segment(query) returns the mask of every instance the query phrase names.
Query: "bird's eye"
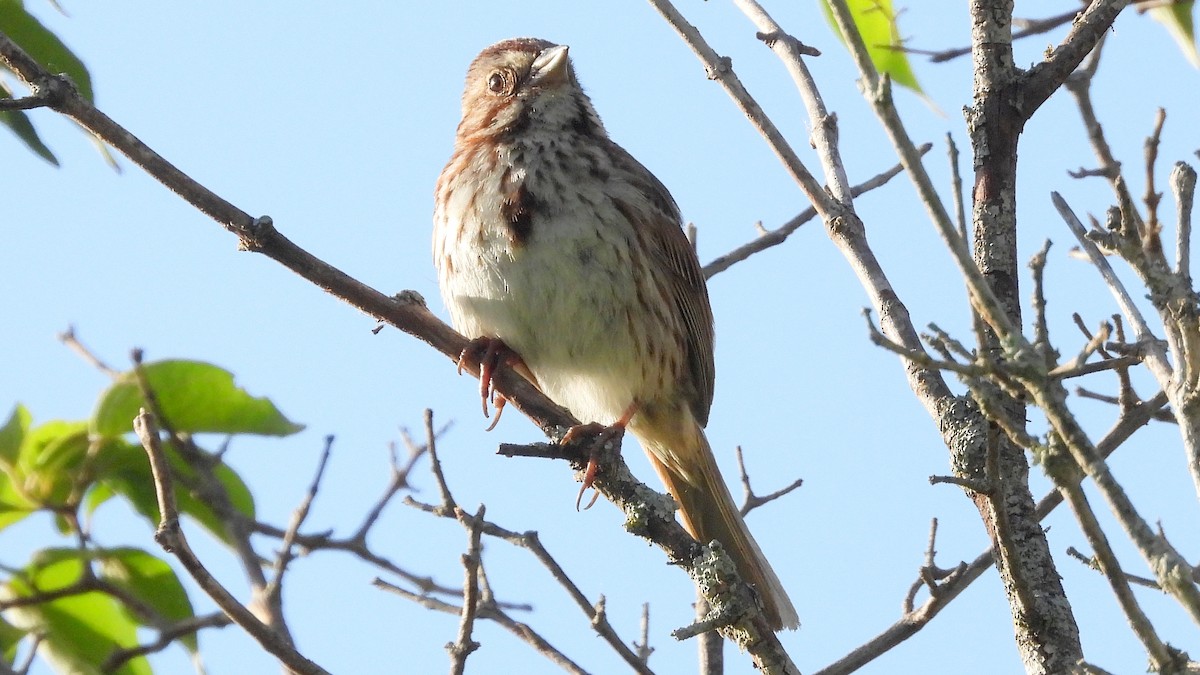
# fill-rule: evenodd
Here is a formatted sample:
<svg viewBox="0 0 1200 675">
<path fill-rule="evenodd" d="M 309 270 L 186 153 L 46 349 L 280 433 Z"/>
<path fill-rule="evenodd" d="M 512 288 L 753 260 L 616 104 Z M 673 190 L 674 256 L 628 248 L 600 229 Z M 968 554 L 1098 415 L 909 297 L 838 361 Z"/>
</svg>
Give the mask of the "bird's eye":
<svg viewBox="0 0 1200 675">
<path fill-rule="evenodd" d="M 511 93 L 511 84 L 513 80 L 511 72 L 504 70 L 498 70 L 491 73 L 487 80 L 487 85 L 490 92 L 499 95 L 503 95 Z"/>
</svg>

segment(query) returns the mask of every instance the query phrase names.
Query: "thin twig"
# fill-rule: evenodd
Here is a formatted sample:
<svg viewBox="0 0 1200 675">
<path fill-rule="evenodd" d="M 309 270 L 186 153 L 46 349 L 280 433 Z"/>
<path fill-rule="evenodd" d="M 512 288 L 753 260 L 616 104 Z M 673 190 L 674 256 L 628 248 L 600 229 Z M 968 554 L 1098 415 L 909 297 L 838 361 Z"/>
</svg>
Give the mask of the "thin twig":
<svg viewBox="0 0 1200 675">
<path fill-rule="evenodd" d="M 751 486 L 749 476 L 745 466 L 742 447 L 740 445 L 735 447 L 735 453 L 745 497 L 744 501 L 739 511 L 744 518 L 753 510 L 778 499 L 801 487 L 804 479 L 797 479 L 790 484 L 779 490 L 764 496 L 756 495 Z"/>
<path fill-rule="evenodd" d="M 809 207 L 800 213 L 775 229 L 768 230 L 758 226 L 759 233 L 756 238 L 729 252 L 714 259 L 702 268 L 706 280 L 755 254 L 783 243 L 799 228 L 817 216 L 816 208 Z M 885 184 L 903 171 L 903 165 L 897 164 L 889 169 L 851 188 L 851 196 L 856 198 Z M 927 143 L 918 147 L 918 152 L 923 155 L 933 148 L 932 144 Z"/>
<path fill-rule="evenodd" d="M 107 376 L 115 379 L 121 373 L 109 366 L 78 340 L 73 324 L 57 335 L 59 341 L 69 348 L 91 365 Z"/>
<path fill-rule="evenodd" d="M 485 604 L 478 609 L 478 617 L 497 623 L 521 640 L 529 644 L 536 650 L 565 671 L 574 675 L 588 675 L 587 671 L 574 662 L 547 641 L 529 626 L 512 618 L 497 605 Z M 401 596 L 431 610 L 460 616 L 463 608 L 426 595 L 415 593 L 377 578 L 372 583 L 378 588 Z"/>
<path fill-rule="evenodd" d="M 1133 327 L 1135 338 L 1139 343 L 1145 343 L 1147 362 L 1159 383 L 1165 390 L 1172 382 L 1173 370 L 1164 351 L 1151 331 L 1143 315 L 1104 255 L 1099 250 L 1095 243 L 1087 236 L 1087 232 L 1068 204 L 1058 192 L 1051 192 L 1051 198 L 1061 217 L 1079 242 L 1082 249 L 1096 268 L 1113 295 L 1121 311 Z"/>
<path fill-rule="evenodd" d="M 975 557 L 954 580 L 940 586 L 939 594 L 931 597 L 919 607 L 906 614 L 890 626 L 834 663 L 818 671 L 813 675 L 847 675 L 856 671 L 917 633 L 964 590 L 994 564 L 994 557 L 990 548 Z M 1153 398 L 1123 411 L 1119 420 L 1096 446 L 1098 452 L 1106 458 L 1124 444 L 1134 432 L 1146 425 L 1153 415 L 1167 403 L 1167 396 L 1161 392 Z M 1038 520 L 1042 520 L 1061 504 L 1064 497 L 1056 488 L 1038 501 L 1035 511 Z"/>
<path fill-rule="evenodd" d="M 1159 107 L 1157 111 L 1153 131 L 1144 144 L 1144 160 L 1146 191 L 1143 198 L 1143 202 L 1146 206 L 1146 213 L 1147 235 L 1157 238 L 1160 229 L 1157 210 L 1163 195 L 1155 190 L 1155 165 L 1157 161 L 1162 132 L 1166 116 L 1165 109 Z"/>
<path fill-rule="evenodd" d="M 1066 553 L 1070 556 L 1078 560 L 1091 569 L 1102 574 L 1104 573 L 1095 556 L 1086 556 L 1075 548 L 1071 546 L 1066 549 Z M 1128 573 L 1123 571 L 1124 576 L 1129 583 L 1159 591 L 1163 590 L 1157 582 L 1152 579 Z"/>
<path fill-rule="evenodd" d="M 1054 16 L 1038 19 L 1028 19 L 1021 22 L 1023 25 L 1020 30 L 1013 32 L 1012 37 L 1013 41 L 1048 32 L 1075 19 L 1079 13 L 1079 9 L 1073 9 Z M 901 46 L 896 48 L 906 53 L 928 56 L 932 63 L 939 63 L 948 61 L 971 53 L 971 46 L 939 50 L 924 50 Z M 1013 19 L 1014 26 L 1018 24 L 1018 19 Z"/>
<path fill-rule="evenodd" d="M 430 457 L 431 469 L 437 483 L 442 500 L 441 507 L 447 515 L 455 513 L 457 505 L 448 487 L 436 449 L 436 435 L 433 425 L 433 412 L 430 408 L 424 411 L 424 422 L 426 434 L 426 447 Z"/>
<path fill-rule="evenodd" d="M 1177 162 L 1172 171 L 1169 181 L 1177 205 L 1176 274 L 1190 284 L 1190 249 L 1192 226 L 1192 217 L 1197 177 L 1195 169 L 1183 162 Z"/>
<path fill-rule="evenodd" d="M 316 497 L 331 454 L 334 436 L 328 435 L 313 479 L 301 503 L 294 509 L 288 526 L 283 533 L 280 550 L 276 557 L 271 578 L 262 592 L 265 602 L 273 606 L 282 606 L 283 579 L 289 564 L 295 557 L 293 550 L 299 531 L 309 514 L 312 504 Z"/>
<path fill-rule="evenodd" d="M 912 585 L 902 604 L 902 611 L 905 615 L 910 614 L 914 611 L 915 597 L 922 587 L 927 588 L 931 597 L 938 597 L 942 592 L 942 586 L 955 583 L 965 571 L 967 567 L 966 562 L 960 562 L 956 567 L 949 569 L 942 568 L 936 565 L 936 551 L 935 547 L 938 523 L 937 518 L 932 518 L 924 565 L 919 569 L 918 578 Z"/>
<path fill-rule="evenodd" d="M 787 33 L 765 10 L 756 0 L 733 0 L 734 4 L 741 10 L 760 31 L 759 36 L 771 36 L 765 43 L 779 58 L 799 91 L 812 126 L 811 141 L 821 160 L 829 194 L 840 204 L 849 205 L 852 200 L 845 168 L 839 154 L 837 117 L 829 112 L 803 57 L 812 55 L 797 38 Z"/>
<path fill-rule="evenodd" d="M 143 408 L 134 421 L 134 429 L 149 457 L 161 518 L 155 537 L 165 551 L 174 555 L 206 594 L 211 597 L 226 615 L 245 630 L 270 653 L 295 672 L 307 675 L 324 674 L 328 672 L 298 652 L 287 639 L 258 619 L 253 612 L 236 600 L 209 572 L 192 551 L 180 526 L 178 509 L 174 491 L 174 484 L 165 453 L 161 445 L 157 420 Z"/>
<path fill-rule="evenodd" d="M 822 217 L 827 218 L 837 210 L 835 202 L 807 168 L 776 126 L 744 86 L 733 70 L 730 60 L 717 54 L 694 26 L 690 24 L 669 0 L 648 0 L 651 4 L 676 31 L 702 62 L 709 78 L 720 83 L 758 132 L 767 139 L 770 147 Z"/>
<path fill-rule="evenodd" d="M 634 640 L 633 645 L 636 651 L 636 654 L 643 663 L 648 664 L 649 659 L 655 650 L 655 648 L 649 644 L 650 620 L 650 606 L 648 602 L 643 604 L 640 625 L 640 641 Z"/>
<path fill-rule="evenodd" d="M 592 603 L 556 560 L 542 544 L 536 531 L 520 533 L 507 529 L 488 521 L 481 521 L 480 526 L 483 534 L 501 539 L 509 543 L 528 550 L 562 587 L 576 604 L 587 616 L 592 627 L 625 661 L 635 672 L 645 675 L 651 674 L 644 662 L 625 644 L 603 614 L 597 612 L 596 605 Z M 439 506 L 421 503 L 411 498 L 406 498 L 405 503 L 426 512 L 443 517 L 455 517 L 454 513 L 447 513 Z"/>
<path fill-rule="evenodd" d="M 959 234 L 963 242 L 970 240 L 963 190 L 963 181 L 961 176 L 959 158 L 960 154 L 951 133 L 947 131 L 946 138 L 951 174 L 952 200 L 955 212 L 955 219 L 958 224 Z"/>
<path fill-rule="evenodd" d="M 1121 398 L 1102 394 L 1081 387 L 1075 389 L 1075 394 L 1080 397 L 1099 401 L 1119 406 L 1123 406 Z M 1167 408 L 1160 407 L 1150 418 L 1156 421 L 1177 424 L 1177 421 L 1173 413 Z M 1165 393 L 1160 392 L 1160 396 L 1165 396 Z"/>
<path fill-rule="evenodd" d="M 1051 241 L 1046 239 L 1041 249 L 1031 259 L 1028 265 L 1032 273 L 1032 279 L 1034 288 L 1031 307 L 1034 312 L 1034 334 L 1033 345 L 1043 356 L 1049 364 L 1053 359 L 1053 348 L 1050 342 L 1046 313 L 1046 299 L 1044 291 L 1044 273 Z"/>
<path fill-rule="evenodd" d="M 134 648 L 115 650 L 100 667 L 100 672 L 109 673 L 118 671 L 124 664 L 135 658 L 159 652 L 176 643 L 182 637 L 193 635 L 206 628 L 222 628 L 232 623 L 231 619 L 223 613 L 218 612 L 206 615 L 191 617 L 180 621 L 171 626 L 160 629 L 158 638 L 152 642 Z"/>
<path fill-rule="evenodd" d="M 1060 483 L 1055 480 L 1080 524 L 1080 528 L 1096 552 L 1094 560 L 1113 592 L 1134 633 L 1141 641 L 1149 656 L 1152 670 L 1156 672 L 1169 672 L 1169 666 L 1175 658 L 1171 648 L 1163 642 L 1154 629 L 1149 619 L 1141 609 L 1124 573 L 1080 485 L 1072 482 Z"/>
<path fill-rule="evenodd" d="M 480 590 L 479 581 L 482 551 L 481 536 L 486 508 L 481 504 L 473 518 L 460 509 L 456 510 L 458 519 L 468 530 L 468 550 L 460 559 L 465 572 L 463 590 L 463 604 L 456 641 L 445 646 L 451 657 L 451 675 L 461 675 L 465 672 L 467 657 L 479 648 L 480 644 L 472 639 L 475 620 L 479 609 Z"/>
</svg>

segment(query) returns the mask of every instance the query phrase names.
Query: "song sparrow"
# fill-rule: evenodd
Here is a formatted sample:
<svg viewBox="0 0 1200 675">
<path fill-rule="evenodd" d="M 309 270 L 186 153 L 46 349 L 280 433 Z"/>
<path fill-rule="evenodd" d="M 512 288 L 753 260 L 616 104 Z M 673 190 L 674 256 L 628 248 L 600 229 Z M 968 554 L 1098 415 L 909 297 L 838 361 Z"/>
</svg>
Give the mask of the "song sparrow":
<svg viewBox="0 0 1200 675">
<path fill-rule="evenodd" d="M 682 231 L 679 210 L 663 184 L 608 136 L 590 101 L 579 86 L 565 46 L 529 38 L 506 40 L 485 49 L 469 67 L 454 152 L 437 183 L 433 249 L 441 291 L 455 327 L 466 336 L 502 343 L 519 357 L 520 370 L 553 400 L 571 410 L 581 420 L 628 427 L 645 448 L 653 466 L 680 507 L 683 525 L 699 542 L 719 541 L 736 561 L 740 573 L 759 590 L 767 617 L 776 630 L 799 625 L 795 609 L 747 528 L 721 476 L 703 430 L 712 401 L 714 377 L 712 312 L 698 259 Z M 481 374 L 485 403 L 490 370 Z"/>
</svg>

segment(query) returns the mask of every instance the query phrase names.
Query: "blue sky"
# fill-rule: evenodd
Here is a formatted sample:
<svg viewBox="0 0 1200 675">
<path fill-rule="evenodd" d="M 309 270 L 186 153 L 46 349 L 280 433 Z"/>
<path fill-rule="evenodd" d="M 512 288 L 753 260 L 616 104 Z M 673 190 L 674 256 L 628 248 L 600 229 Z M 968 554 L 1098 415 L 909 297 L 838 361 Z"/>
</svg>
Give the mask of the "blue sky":
<svg viewBox="0 0 1200 675">
<path fill-rule="evenodd" d="M 267 214 L 296 243 L 384 292 L 418 290 L 443 317 L 429 250 L 433 184 L 451 149 L 465 67 L 480 49 L 504 37 L 531 35 L 570 45 L 577 71 L 612 136 L 658 175 L 699 230 L 699 255 L 704 263 L 753 238 L 756 220 L 773 229 L 807 205 L 756 133 L 670 29 L 646 3 L 517 3 L 64 3 L 69 18 L 34 0 L 27 4 L 90 66 L 100 108 L 201 182 L 252 214 Z M 254 488 L 262 517 L 283 524 L 307 487 L 326 434 L 335 434 L 334 456 L 309 526 L 349 531 L 387 483 L 387 448 L 405 427 L 419 435 L 423 408 L 454 426 L 440 444 L 448 480 L 464 507 L 486 503 L 489 518 L 511 530 L 535 530 L 590 597 L 606 596 L 609 616 L 626 640 L 636 639 L 641 603 L 651 601 L 652 667 L 660 673 L 694 673 L 694 646 L 674 643 L 667 633 L 690 620 L 689 582 L 656 551 L 620 531 L 620 514 L 606 503 L 576 514 L 575 484 L 565 464 L 497 458 L 497 443 L 538 440 L 538 430 L 515 413 L 486 435 L 472 378 L 457 378 L 449 361 L 394 329 L 372 334 L 375 323 L 263 257 L 236 251 L 237 240 L 124 160 L 119 175 L 108 168 L 72 124 L 45 110 L 31 116 L 63 164 L 54 169 L 0 133 L 5 162 L 5 244 L 0 249 L 0 409 L 24 401 L 38 420 L 86 418 L 106 380 L 54 340 L 70 324 L 102 358 L 122 368 L 136 346 L 153 359 L 185 356 L 228 367 L 251 393 L 265 395 L 308 431 L 285 440 L 238 439 L 228 458 Z M 805 673 L 825 665 L 891 624 L 923 558 L 930 517 L 940 518 L 939 562 L 946 567 L 979 554 L 988 543 L 973 506 L 958 488 L 928 485 L 927 476 L 949 472 L 936 428 L 907 388 L 897 359 L 869 344 L 859 311 L 867 301 L 848 266 L 815 223 L 782 245 L 716 276 L 709 284 L 717 323 L 717 392 L 708 434 L 727 477 L 736 481 L 733 447 L 742 445 L 757 489 L 766 493 L 799 477 L 806 482 L 792 497 L 751 515 L 750 525 L 795 600 L 804 627 L 784 640 Z M 332 672 L 442 672 L 457 623 L 370 587 L 375 570 L 329 552 L 296 562 L 285 602 L 301 650 Z M 1065 355 L 1082 344 L 1069 315 L 1078 310 L 1094 326 L 1115 308 L 1088 266 L 1067 256 L 1071 237 L 1049 204 L 1049 190 L 1060 191 L 1079 213 L 1102 214 L 1112 198 L 1103 183 L 1070 179 L 1065 170 L 1095 166 L 1071 99 L 1062 91 L 1028 124 L 1021 148 L 1020 211 L 1023 258 L 1053 239 L 1047 278 L 1053 335 Z M 1110 141 L 1142 194 L 1141 145 L 1159 105 L 1168 110 L 1160 166 L 1196 156 L 1196 75 L 1158 24 L 1128 12 L 1111 33 L 1094 97 Z M 969 321 L 959 279 L 905 178 L 858 200 L 872 245 L 919 327 L 932 321 L 969 340 Z M 862 671 L 870 673 L 1008 673 L 1020 671 L 1002 588 L 990 571 L 916 637 Z M 851 64 L 813 1 L 769 8 L 783 26 L 825 54 L 809 63 L 840 126 L 851 182 L 863 181 L 896 162 L 857 89 Z M 493 540 L 484 558 L 497 596 L 537 606 L 525 620 L 591 672 L 621 672 L 621 666 L 589 632 L 585 618 L 525 552 Z M 1144 429 L 1112 464 L 1149 521 L 1159 520 L 1183 551 L 1197 551 L 1196 500 L 1173 427 Z M 777 59 L 754 38 L 754 27 L 726 3 L 708 2 L 680 6 L 733 66 L 807 162 L 813 160 L 799 98 Z M 1046 521 L 1089 659 L 1113 672 L 1142 672 L 1145 661 L 1102 579 L 1062 554 L 1086 543 L 1065 511 Z M 949 195 L 944 136 L 950 131 L 970 164 L 960 111 L 970 100 L 969 58 L 940 65 L 914 62 L 933 108 L 906 91 L 897 95 L 914 139 L 938 144 L 925 161 Z M 465 532 L 395 503 L 371 543 L 410 571 L 458 585 Z M 963 2 L 910 3 L 901 30 L 915 48 L 964 46 L 969 26 Z M 529 649 L 486 623 L 478 628 L 475 672 L 558 672 Z M 204 656 L 213 674 L 272 671 L 277 667 L 234 627 L 202 636 Z M 1154 592 L 1138 591 L 1165 640 L 1200 655 L 1195 625 Z M 97 514 L 102 543 L 154 546 L 147 527 L 113 504 Z M 1 563 L 20 564 L 16 551 L 54 541 L 44 520 L 0 533 Z M 202 554 L 236 591 L 244 591 L 230 556 L 193 527 Z M 1084 400 L 1075 406 L 1097 437 L 1111 424 L 1114 411 Z M 1060 32 L 1021 42 L 1016 62 L 1031 65 Z M 1127 570 L 1146 573 L 1114 525 L 1110 535 Z M 182 649 L 155 657 L 163 672 L 187 672 Z M 645 460 L 632 441 L 625 450 L 635 472 L 655 484 Z M 434 481 L 418 471 L 418 499 L 436 500 Z M 729 673 L 750 672 L 749 662 L 731 653 Z M 1089 386 L 1113 391 L 1113 378 L 1098 377 Z M 1035 495 L 1049 487 L 1034 467 Z M 1047 15 L 1075 6 L 1058 1 Z"/>
</svg>

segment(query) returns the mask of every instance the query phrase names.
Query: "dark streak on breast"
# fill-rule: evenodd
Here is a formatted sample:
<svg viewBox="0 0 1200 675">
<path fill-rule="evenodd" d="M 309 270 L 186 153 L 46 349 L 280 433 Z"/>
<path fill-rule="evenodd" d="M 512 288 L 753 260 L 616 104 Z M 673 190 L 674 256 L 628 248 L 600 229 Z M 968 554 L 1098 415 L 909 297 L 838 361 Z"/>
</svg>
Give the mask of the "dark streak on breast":
<svg viewBox="0 0 1200 675">
<path fill-rule="evenodd" d="M 523 246 L 529 239 L 531 232 L 532 216 L 535 205 L 536 199 L 526 188 L 523 184 L 519 184 L 507 194 L 501 204 L 500 212 L 507 226 L 510 239 L 515 246 Z"/>
<path fill-rule="evenodd" d="M 594 123 L 589 114 L 583 99 L 577 101 L 577 107 L 574 118 L 570 122 L 569 127 L 577 133 L 581 135 L 586 135 L 590 136 L 597 135 L 597 130 Z"/>
</svg>

